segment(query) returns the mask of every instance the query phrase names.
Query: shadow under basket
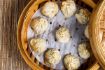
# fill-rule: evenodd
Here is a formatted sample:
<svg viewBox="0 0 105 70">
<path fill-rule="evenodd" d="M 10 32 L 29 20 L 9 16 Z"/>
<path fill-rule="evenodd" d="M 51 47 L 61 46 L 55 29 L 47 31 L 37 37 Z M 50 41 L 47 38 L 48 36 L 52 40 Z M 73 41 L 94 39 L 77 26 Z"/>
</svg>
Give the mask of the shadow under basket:
<svg viewBox="0 0 105 70">
<path fill-rule="evenodd" d="M 51 0 L 31 0 L 28 4 L 24 9 L 19 19 L 18 23 L 17 38 L 18 42 L 17 40 L 18 44 L 18 46 L 22 56 L 27 64 L 33 69 L 36 70 L 51 70 L 49 69 L 54 70 L 50 68 L 44 65 L 43 65 L 38 61 L 37 60 L 32 53 L 28 46 L 27 35 L 27 30 L 29 23 L 31 20 L 31 18 L 33 15 L 37 10 L 37 9 L 41 7 L 45 2 L 49 1 Z M 87 69 L 92 70 L 96 70 L 100 67 L 97 62 L 93 54 L 92 54 L 90 58 L 83 64 L 81 66 L 79 69 L 80 70 L 85 70 Z M 97 1 L 95 1 L 95 3 L 93 3 L 93 1 L 91 0 L 75 0 L 77 4 L 83 7 L 83 8 L 87 8 L 90 12 L 94 11 L 92 10 L 95 9 L 96 4 L 94 4 L 97 3 Z M 92 48 L 89 48 L 91 52 L 92 52 L 91 49 Z M 56 1 L 54 0 L 53 0 L 51 1 Z"/>
</svg>

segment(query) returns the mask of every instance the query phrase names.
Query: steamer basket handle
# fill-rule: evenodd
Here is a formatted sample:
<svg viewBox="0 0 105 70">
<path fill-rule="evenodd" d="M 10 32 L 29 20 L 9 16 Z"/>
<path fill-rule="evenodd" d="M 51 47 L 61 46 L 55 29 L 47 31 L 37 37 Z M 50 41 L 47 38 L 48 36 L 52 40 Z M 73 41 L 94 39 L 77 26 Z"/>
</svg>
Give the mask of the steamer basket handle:
<svg viewBox="0 0 105 70">
<path fill-rule="evenodd" d="M 95 62 L 93 66 L 90 68 L 86 70 L 99 70 L 100 66 L 98 63 L 99 62 Z"/>
<path fill-rule="evenodd" d="M 91 7 L 94 8 L 96 7 L 96 3 L 92 0 L 82 0 L 82 1 Z"/>
</svg>

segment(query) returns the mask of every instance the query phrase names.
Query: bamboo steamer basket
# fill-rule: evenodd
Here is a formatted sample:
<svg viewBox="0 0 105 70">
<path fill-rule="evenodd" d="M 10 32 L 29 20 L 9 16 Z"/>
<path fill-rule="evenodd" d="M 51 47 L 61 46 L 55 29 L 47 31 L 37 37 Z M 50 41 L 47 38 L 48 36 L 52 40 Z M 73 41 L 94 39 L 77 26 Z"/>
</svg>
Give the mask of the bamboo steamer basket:
<svg viewBox="0 0 105 70">
<path fill-rule="evenodd" d="M 17 35 L 17 39 L 18 47 L 22 56 L 27 64 L 34 70 L 54 70 L 50 68 L 49 68 L 44 65 L 43 65 L 39 62 L 37 60 L 29 49 L 27 45 L 27 31 L 28 25 L 32 16 L 41 5 L 42 4 L 50 0 L 30 0 L 30 1 L 24 9 L 19 19 L 18 24 Z M 100 6 L 102 8 L 101 6 L 103 5 L 104 1 L 101 3 L 100 4 L 98 8 L 97 9 L 99 10 L 94 11 L 92 15 L 92 17 L 90 21 L 91 24 L 89 24 L 89 29 L 91 30 L 88 30 L 93 32 L 90 32 L 90 39 L 92 40 L 90 40 L 92 47 L 91 45 L 93 52 L 101 65 L 105 68 L 105 61 L 103 57 L 103 61 L 102 59 L 101 61 L 102 57 L 98 56 L 103 52 L 99 53 L 99 49 L 98 51 L 97 46 L 98 45 L 99 46 L 100 46 L 97 40 L 96 41 L 93 40 L 98 39 L 97 38 L 98 36 L 97 34 L 101 32 L 96 33 L 98 32 L 94 33 L 94 31 L 98 29 L 99 26 L 98 25 L 94 26 L 96 22 L 97 17 L 96 19 L 95 17 L 97 16 L 95 16 L 97 13 L 101 13 L 97 11 L 99 11 L 100 10 L 101 12 Z M 100 66 L 97 61 L 94 57 L 92 57 L 87 61 L 89 62 L 87 62 L 80 67 L 80 70 L 86 70 L 84 69 L 91 70 L 98 70 Z M 83 6 L 91 8 L 93 10 L 95 10 L 97 6 L 92 0 L 77 0 L 76 2 L 81 5 L 84 4 Z M 96 46 L 95 42 L 97 41 L 97 44 L 97 45 Z M 95 29 L 92 27 L 96 27 Z M 103 49 L 104 53 L 105 53 L 105 52 Z M 54 1 L 56 0 L 51 0 Z M 100 50 L 102 50 L 101 48 Z M 102 54 L 101 56 L 103 56 Z M 94 20 L 93 18 L 94 17 Z M 98 20 L 97 21 L 98 23 Z M 93 36 L 94 35 L 96 36 Z M 105 38 L 105 35 L 104 36 Z M 97 54 L 96 52 L 97 51 Z"/>
<path fill-rule="evenodd" d="M 90 36 L 90 41 L 93 52 L 96 58 L 100 64 L 103 68 L 105 70 L 105 0 L 103 0 L 99 5 L 97 8 L 93 13 L 91 17 L 89 28 Z M 93 17 L 95 18 L 92 18 Z"/>
</svg>

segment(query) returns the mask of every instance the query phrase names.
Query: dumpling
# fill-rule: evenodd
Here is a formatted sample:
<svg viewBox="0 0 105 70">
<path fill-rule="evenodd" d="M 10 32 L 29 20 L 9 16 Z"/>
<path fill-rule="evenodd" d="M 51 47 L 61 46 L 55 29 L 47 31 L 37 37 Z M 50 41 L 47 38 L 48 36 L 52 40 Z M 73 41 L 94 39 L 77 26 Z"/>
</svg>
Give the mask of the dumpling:
<svg viewBox="0 0 105 70">
<path fill-rule="evenodd" d="M 66 43 L 70 40 L 70 33 L 68 29 L 64 27 L 60 27 L 56 32 L 56 38 L 59 42 Z"/>
<path fill-rule="evenodd" d="M 80 45 L 79 43 L 78 50 L 79 54 L 81 58 L 86 59 L 88 59 L 90 56 L 90 52 L 86 49 L 87 45 L 86 43 L 81 43 Z"/>
<path fill-rule="evenodd" d="M 88 10 L 84 9 L 80 9 L 78 13 L 76 14 L 75 15 L 75 16 L 80 24 L 86 24 L 89 20 L 90 12 Z"/>
<path fill-rule="evenodd" d="M 30 44 L 30 46 L 34 51 L 35 52 L 39 54 L 43 53 L 46 49 L 47 44 L 46 46 L 46 40 L 45 40 L 41 38 L 37 38 L 35 39 L 31 39 Z"/>
<path fill-rule="evenodd" d="M 69 0 L 67 1 L 63 1 L 61 6 L 61 10 L 65 17 L 66 18 L 71 17 L 76 11 L 76 5 L 74 1 L 73 0 Z"/>
<path fill-rule="evenodd" d="M 89 40 L 89 36 L 88 27 L 88 25 L 85 29 L 84 33 L 87 39 L 88 38 Z"/>
<path fill-rule="evenodd" d="M 59 63 L 61 59 L 61 57 L 60 52 L 56 49 L 51 48 L 49 49 L 45 52 L 45 63 L 52 66 L 53 65 L 55 65 Z"/>
<path fill-rule="evenodd" d="M 69 54 L 65 56 L 64 59 L 64 64 L 67 70 L 75 70 L 79 68 L 80 66 L 80 62 L 79 58 Z"/>
<path fill-rule="evenodd" d="M 48 27 L 48 22 L 45 18 L 37 17 L 33 19 L 32 20 L 30 24 L 31 27 L 37 35 L 44 33 L 46 31 Z"/>
<path fill-rule="evenodd" d="M 50 2 L 46 2 L 42 8 L 41 13 L 42 11 L 42 14 L 50 18 L 52 18 L 57 14 L 59 9 L 58 10 L 58 6 L 56 2 L 54 2 L 48 1 Z"/>
</svg>

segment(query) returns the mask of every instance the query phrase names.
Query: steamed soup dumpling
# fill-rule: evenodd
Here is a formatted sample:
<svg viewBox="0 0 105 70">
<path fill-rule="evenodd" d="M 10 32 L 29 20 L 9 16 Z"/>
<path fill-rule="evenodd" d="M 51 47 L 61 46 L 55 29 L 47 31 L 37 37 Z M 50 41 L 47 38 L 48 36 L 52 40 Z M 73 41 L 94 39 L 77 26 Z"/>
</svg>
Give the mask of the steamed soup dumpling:
<svg viewBox="0 0 105 70">
<path fill-rule="evenodd" d="M 33 19 L 32 20 L 30 25 L 33 30 L 35 33 L 36 34 L 38 35 L 43 33 L 47 30 L 48 26 L 48 22 L 45 18 L 39 17 L 37 17 Z"/>
<path fill-rule="evenodd" d="M 86 24 L 89 20 L 90 12 L 86 9 L 80 9 L 78 13 L 75 14 L 75 15 L 77 19 L 80 24 Z"/>
<path fill-rule="evenodd" d="M 66 0 L 68 1 L 63 1 L 61 6 L 61 10 L 65 17 L 66 18 L 71 17 L 76 11 L 76 5 L 74 1 L 72 0 Z"/>
<path fill-rule="evenodd" d="M 86 47 L 91 47 L 86 45 L 88 44 L 84 43 L 80 43 L 82 44 L 79 44 L 78 50 L 80 57 L 84 59 L 88 59 L 90 56 L 90 52 L 88 51 Z"/>
<path fill-rule="evenodd" d="M 61 57 L 60 52 L 56 49 L 51 48 L 49 49 L 45 52 L 45 63 L 49 65 L 55 65 L 59 63 L 61 59 Z"/>
<path fill-rule="evenodd" d="M 47 47 L 46 42 L 47 41 L 41 38 L 37 38 L 35 39 L 31 39 L 30 43 L 30 47 L 34 50 L 34 52 L 41 54 L 42 53 L 46 50 L 46 45 Z"/>
<path fill-rule="evenodd" d="M 60 27 L 56 32 L 56 37 L 57 41 L 64 43 L 67 43 L 70 39 L 70 34 L 69 29 L 68 29 L 65 27 Z"/>
<path fill-rule="evenodd" d="M 88 25 L 85 29 L 84 33 L 87 39 L 88 38 L 89 40 L 89 36 L 88 27 Z"/>
<path fill-rule="evenodd" d="M 69 54 L 65 56 L 64 57 L 64 64 L 67 70 L 77 70 L 80 66 L 80 62 L 79 58 Z"/>
<path fill-rule="evenodd" d="M 42 8 L 41 13 L 42 11 L 42 14 L 50 18 L 52 18 L 57 14 L 59 9 L 58 10 L 58 6 L 56 2 L 54 2 L 48 1 L 50 2 L 46 2 Z"/>
</svg>

